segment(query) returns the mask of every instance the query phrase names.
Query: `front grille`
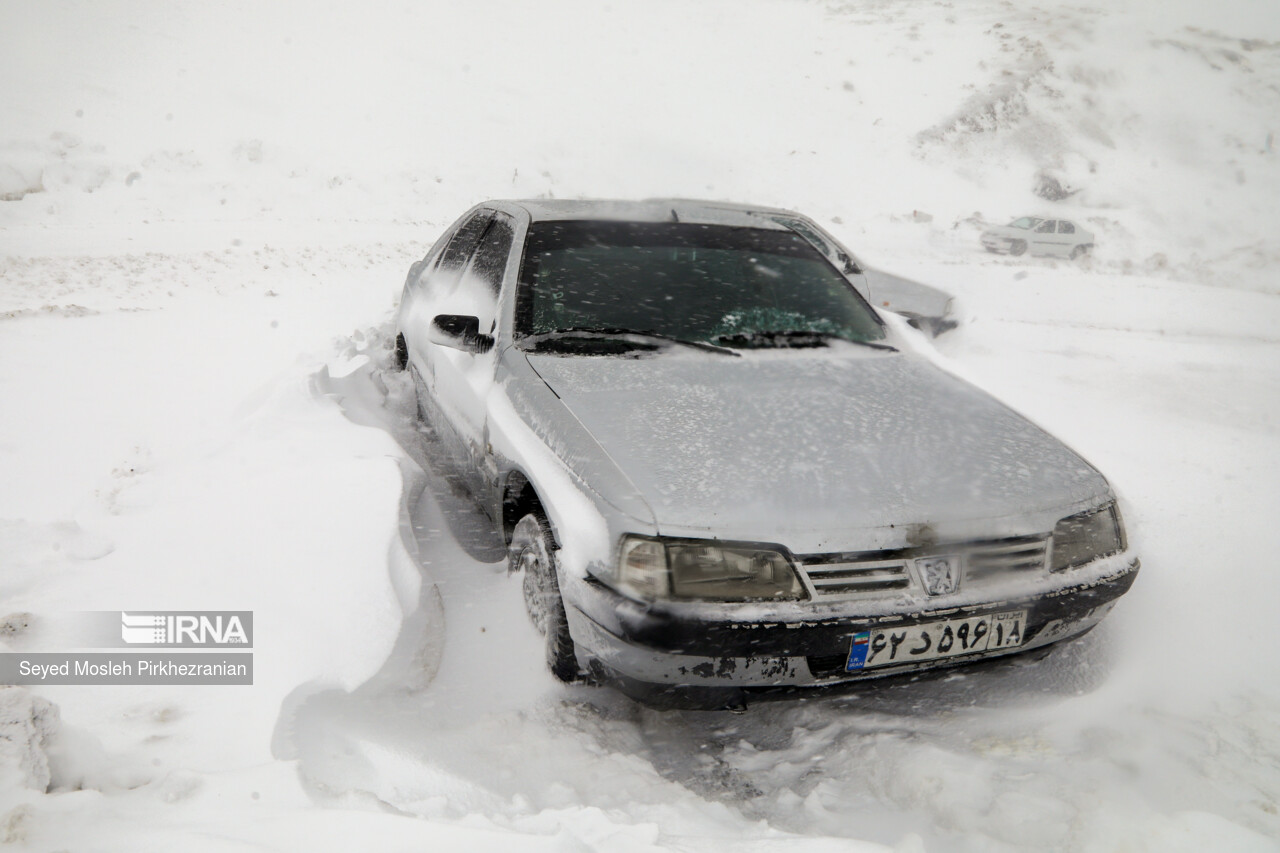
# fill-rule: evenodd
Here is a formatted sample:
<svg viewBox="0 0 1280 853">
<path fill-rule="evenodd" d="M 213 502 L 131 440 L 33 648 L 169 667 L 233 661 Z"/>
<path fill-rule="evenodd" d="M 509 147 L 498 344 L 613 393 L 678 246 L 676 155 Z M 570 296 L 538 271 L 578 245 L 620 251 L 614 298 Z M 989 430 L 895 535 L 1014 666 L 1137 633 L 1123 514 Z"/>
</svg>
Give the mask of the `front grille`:
<svg viewBox="0 0 1280 853">
<path fill-rule="evenodd" d="M 801 555 L 797 559 L 811 582 L 816 598 L 905 591 L 913 586 L 913 575 L 909 567 L 912 560 L 935 555 L 960 555 L 963 566 L 963 580 L 960 587 L 1041 571 L 1045 568 L 1049 539 L 1042 535 L 1004 538 L 923 549 L 915 548 L 852 553 L 836 553 Z"/>
<path fill-rule="evenodd" d="M 1027 536 L 977 543 L 966 551 L 966 566 L 965 579 L 970 582 L 980 582 L 996 577 L 1006 577 L 1025 572 L 1037 572 L 1044 568 L 1047 549 L 1047 539 L 1043 537 Z"/>
<path fill-rule="evenodd" d="M 839 555 L 822 555 L 803 559 L 803 567 L 810 580 L 817 595 L 822 596 L 881 592 L 907 589 L 911 582 L 905 561 L 900 560 L 860 561 L 856 563 L 843 561 Z"/>
</svg>

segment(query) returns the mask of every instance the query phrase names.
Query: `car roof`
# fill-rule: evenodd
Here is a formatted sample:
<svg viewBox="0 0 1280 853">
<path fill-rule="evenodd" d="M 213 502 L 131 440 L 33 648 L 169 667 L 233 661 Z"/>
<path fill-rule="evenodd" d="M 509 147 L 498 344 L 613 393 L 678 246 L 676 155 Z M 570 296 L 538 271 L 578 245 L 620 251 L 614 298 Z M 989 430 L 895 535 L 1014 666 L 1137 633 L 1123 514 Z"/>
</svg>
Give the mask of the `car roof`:
<svg viewBox="0 0 1280 853">
<path fill-rule="evenodd" d="M 735 203 L 684 199 L 614 200 L 604 199 L 578 200 L 544 199 L 488 201 L 485 206 L 515 208 L 527 215 L 532 221 L 601 220 L 652 222 L 684 222 L 786 230 L 786 226 L 776 222 L 769 216 L 786 216 L 801 220 L 807 219 L 793 212 L 774 208 L 749 206 Z"/>
</svg>

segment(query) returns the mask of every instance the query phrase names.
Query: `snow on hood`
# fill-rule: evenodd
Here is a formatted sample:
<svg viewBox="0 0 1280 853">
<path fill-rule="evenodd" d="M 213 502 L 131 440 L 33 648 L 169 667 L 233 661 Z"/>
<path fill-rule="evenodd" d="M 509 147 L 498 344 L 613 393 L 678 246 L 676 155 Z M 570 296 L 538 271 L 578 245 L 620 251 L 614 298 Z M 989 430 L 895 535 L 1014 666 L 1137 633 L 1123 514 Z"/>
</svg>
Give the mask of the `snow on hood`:
<svg viewBox="0 0 1280 853">
<path fill-rule="evenodd" d="M 1006 237 L 1024 238 L 1033 232 L 1032 228 L 1020 228 L 1009 225 L 988 226 L 982 233 L 992 235 Z"/>
<path fill-rule="evenodd" d="M 719 535 L 771 540 L 789 531 L 838 535 L 845 530 L 954 520 L 1004 518 L 1096 500 L 1110 491 L 1103 477 L 1069 448 L 981 391 L 915 356 L 844 349 L 756 352 L 737 358 L 672 353 L 646 358 L 529 356 L 529 361 L 653 508 L 659 529 L 710 529 Z"/>
</svg>

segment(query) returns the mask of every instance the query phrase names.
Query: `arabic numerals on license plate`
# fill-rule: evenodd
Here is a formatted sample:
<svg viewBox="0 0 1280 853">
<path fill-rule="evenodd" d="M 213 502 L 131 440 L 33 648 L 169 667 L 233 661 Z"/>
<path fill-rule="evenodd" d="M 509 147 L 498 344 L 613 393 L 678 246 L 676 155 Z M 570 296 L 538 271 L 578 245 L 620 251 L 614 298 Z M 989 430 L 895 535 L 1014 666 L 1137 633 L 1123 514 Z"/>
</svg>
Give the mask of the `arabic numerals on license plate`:
<svg viewBox="0 0 1280 853">
<path fill-rule="evenodd" d="M 991 635 L 989 649 L 997 649 L 1012 648 L 1021 645 L 1023 638 L 1025 613 L 1019 611 L 994 614 L 990 617 L 992 621 Z"/>
<path fill-rule="evenodd" d="M 980 652 L 1014 648 L 1022 644 L 1026 611 L 1009 611 L 979 616 L 862 632 L 853 637 L 846 665 L 847 671 L 897 664 L 905 664 Z"/>
</svg>

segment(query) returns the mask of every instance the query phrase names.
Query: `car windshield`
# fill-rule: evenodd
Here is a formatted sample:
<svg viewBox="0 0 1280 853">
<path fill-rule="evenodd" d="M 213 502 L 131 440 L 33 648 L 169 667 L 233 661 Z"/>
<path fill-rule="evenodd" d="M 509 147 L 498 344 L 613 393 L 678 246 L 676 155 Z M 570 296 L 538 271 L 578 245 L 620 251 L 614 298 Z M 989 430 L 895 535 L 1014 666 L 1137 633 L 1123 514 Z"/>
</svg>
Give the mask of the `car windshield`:
<svg viewBox="0 0 1280 853">
<path fill-rule="evenodd" d="M 1031 229 L 1043 220 L 1032 217 L 1021 217 L 1010 223 L 1008 227 L 1023 229 Z"/>
<path fill-rule="evenodd" d="M 556 333 L 647 333 L 673 340 L 738 348 L 820 346 L 835 338 L 868 344 L 885 338 L 883 324 L 850 284 L 807 240 L 791 231 L 703 224 L 590 221 L 537 222 L 530 228 L 521 269 L 515 337 L 538 336 L 543 344 Z"/>
</svg>

